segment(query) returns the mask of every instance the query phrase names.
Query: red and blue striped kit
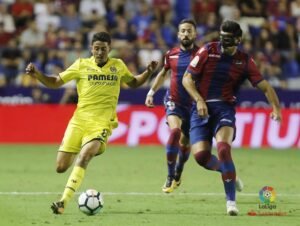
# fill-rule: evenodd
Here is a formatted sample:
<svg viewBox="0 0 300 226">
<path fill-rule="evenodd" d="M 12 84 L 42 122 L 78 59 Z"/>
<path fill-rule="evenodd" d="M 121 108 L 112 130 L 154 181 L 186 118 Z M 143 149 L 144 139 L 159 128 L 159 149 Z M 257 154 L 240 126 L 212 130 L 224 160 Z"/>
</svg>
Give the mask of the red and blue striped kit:
<svg viewBox="0 0 300 226">
<path fill-rule="evenodd" d="M 170 87 L 167 92 L 167 98 L 172 101 L 181 106 L 187 106 L 191 103 L 191 99 L 189 95 L 185 89 L 182 84 L 182 79 L 185 72 L 190 61 L 192 60 L 196 53 L 199 48 L 198 46 L 194 46 L 194 48 L 187 50 L 183 50 L 179 47 L 177 47 L 173 48 L 166 53 L 165 56 L 164 68 L 167 70 L 171 70 L 170 85 Z"/>
<path fill-rule="evenodd" d="M 256 86 L 263 78 L 256 65 L 252 57 L 245 53 L 239 50 L 232 56 L 221 53 L 221 47 L 220 42 L 211 42 L 202 47 L 197 53 L 191 62 L 187 70 L 193 77 L 196 83 L 197 88 L 202 97 L 206 100 L 210 100 L 217 99 L 232 102 L 236 100 L 235 96 L 241 84 L 247 79 L 250 81 L 253 86 Z"/>
</svg>

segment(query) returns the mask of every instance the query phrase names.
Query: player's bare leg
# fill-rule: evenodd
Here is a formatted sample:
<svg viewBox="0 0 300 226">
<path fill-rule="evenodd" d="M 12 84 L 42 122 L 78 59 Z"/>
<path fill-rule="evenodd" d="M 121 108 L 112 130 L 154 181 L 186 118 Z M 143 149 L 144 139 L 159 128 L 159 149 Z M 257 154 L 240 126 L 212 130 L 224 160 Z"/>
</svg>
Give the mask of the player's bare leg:
<svg viewBox="0 0 300 226">
<path fill-rule="evenodd" d="M 66 186 L 64 192 L 60 201 L 52 203 L 51 208 L 52 209 L 54 214 L 61 214 L 63 213 L 66 206 L 69 201 L 73 196 L 75 192 L 79 187 L 84 177 L 85 171 L 91 159 L 98 153 L 99 153 L 100 146 L 101 144 L 99 140 L 92 140 L 92 141 L 84 145 L 78 156 L 76 160 L 75 165 L 70 175 Z"/>
<path fill-rule="evenodd" d="M 211 153 L 212 149 L 212 146 L 210 142 L 208 141 L 200 141 L 192 145 L 192 152 L 197 163 L 201 166 L 208 170 L 216 171 L 221 172 L 220 163 L 217 157 Z"/>
<path fill-rule="evenodd" d="M 73 163 L 75 159 L 76 155 L 75 153 L 71 153 L 60 151 L 59 150 L 57 154 L 56 165 L 56 172 L 59 173 L 64 173 Z"/>
</svg>

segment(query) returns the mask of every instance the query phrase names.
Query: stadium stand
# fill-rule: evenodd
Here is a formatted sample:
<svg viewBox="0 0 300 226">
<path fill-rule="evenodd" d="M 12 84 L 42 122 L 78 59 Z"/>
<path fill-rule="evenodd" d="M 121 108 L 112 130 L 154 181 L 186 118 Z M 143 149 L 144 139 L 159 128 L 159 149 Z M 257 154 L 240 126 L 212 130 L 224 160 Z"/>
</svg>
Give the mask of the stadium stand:
<svg viewBox="0 0 300 226">
<path fill-rule="evenodd" d="M 244 33 L 244 40 L 241 47 L 254 56 L 260 70 L 267 80 L 275 87 L 281 89 L 300 89 L 300 0 L 294 0 L 185 0 L 78 0 L 74 1 L 66 0 L 1 0 L 0 8 L 0 87 L 28 87 L 35 88 L 33 93 L 38 94 L 36 88 L 40 88 L 36 81 L 23 73 L 27 62 L 33 62 L 46 74 L 58 73 L 69 66 L 77 57 L 89 57 L 89 48 L 88 44 L 91 37 L 97 31 L 105 30 L 112 34 L 114 46 L 110 54 L 121 58 L 125 61 L 132 72 L 139 72 L 145 69 L 145 63 L 152 59 L 161 60 L 166 49 L 168 49 L 177 44 L 176 26 L 181 19 L 186 17 L 196 19 L 198 35 L 197 44 L 201 46 L 206 42 L 218 39 L 218 28 L 221 22 L 226 19 L 234 19 L 240 23 Z M 66 92 L 70 94 L 70 86 Z"/>
</svg>

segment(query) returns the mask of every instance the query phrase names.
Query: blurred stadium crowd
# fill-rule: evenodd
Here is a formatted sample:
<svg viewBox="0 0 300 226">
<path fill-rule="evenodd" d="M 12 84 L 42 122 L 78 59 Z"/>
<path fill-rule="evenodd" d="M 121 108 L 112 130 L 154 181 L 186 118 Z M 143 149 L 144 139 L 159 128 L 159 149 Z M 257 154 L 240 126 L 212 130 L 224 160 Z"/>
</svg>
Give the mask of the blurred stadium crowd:
<svg viewBox="0 0 300 226">
<path fill-rule="evenodd" d="M 192 18 L 196 20 L 198 36 L 197 41 L 199 46 L 206 42 L 218 39 L 218 31 L 220 23 L 225 19 L 233 19 L 240 23 L 244 33 L 242 48 L 254 57 L 262 73 L 269 82 L 275 87 L 283 89 L 300 89 L 300 0 L 142 0 L 35 0 L 0 0 L 0 86 L 35 87 L 39 85 L 36 80 L 24 74 L 25 66 L 30 62 L 34 62 L 40 70 L 47 74 L 59 73 L 66 68 L 78 58 L 90 56 L 89 47 L 90 39 L 95 32 L 105 30 L 113 36 L 113 49 L 110 56 L 122 58 L 133 73 L 140 73 L 151 59 L 161 60 L 165 51 L 177 44 L 177 24 L 184 18 Z"/>
</svg>

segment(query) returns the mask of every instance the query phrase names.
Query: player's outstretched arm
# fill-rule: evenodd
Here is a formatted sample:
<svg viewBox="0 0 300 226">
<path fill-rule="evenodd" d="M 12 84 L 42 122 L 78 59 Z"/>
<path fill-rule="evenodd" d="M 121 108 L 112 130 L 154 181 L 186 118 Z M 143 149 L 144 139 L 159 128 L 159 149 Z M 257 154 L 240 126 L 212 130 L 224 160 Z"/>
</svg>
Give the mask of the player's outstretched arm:
<svg viewBox="0 0 300 226">
<path fill-rule="evenodd" d="M 145 104 L 146 106 L 151 108 L 154 107 L 153 97 L 155 93 L 162 85 L 165 79 L 165 75 L 167 74 L 167 70 L 164 68 L 163 67 L 156 77 L 153 84 L 152 84 L 151 88 L 148 93 L 146 97 Z"/>
<path fill-rule="evenodd" d="M 64 83 L 58 75 L 48 76 L 45 75 L 38 70 L 33 63 L 29 63 L 26 68 L 26 73 L 36 78 L 43 84 L 47 87 L 50 88 L 58 88 L 64 84 Z"/>
<path fill-rule="evenodd" d="M 157 61 L 151 61 L 148 65 L 146 70 L 143 73 L 133 77 L 135 78 L 127 84 L 128 86 L 132 88 L 136 88 L 140 86 L 146 82 L 144 81 L 148 81 L 147 80 L 152 74 L 156 68 L 158 63 Z"/>
<path fill-rule="evenodd" d="M 264 80 L 259 83 L 258 82 L 257 88 L 261 90 L 263 92 L 267 99 L 269 103 L 272 107 L 273 111 L 271 113 L 270 117 L 274 120 L 280 122 L 282 121 L 282 117 L 279 100 L 277 95 L 275 91 L 269 83 L 265 80 Z"/>
<path fill-rule="evenodd" d="M 207 117 L 208 115 L 208 110 L 206 104 L 204 100 L 201 96 L 197 90 L 193 79 L 191 74 L 186 71 L 183 77 L 183 78 L 182 82 L 184 87 L 196 103 L 197 105 L 197 111 L 199 116 L 202 117 Z"/>
</svg>

